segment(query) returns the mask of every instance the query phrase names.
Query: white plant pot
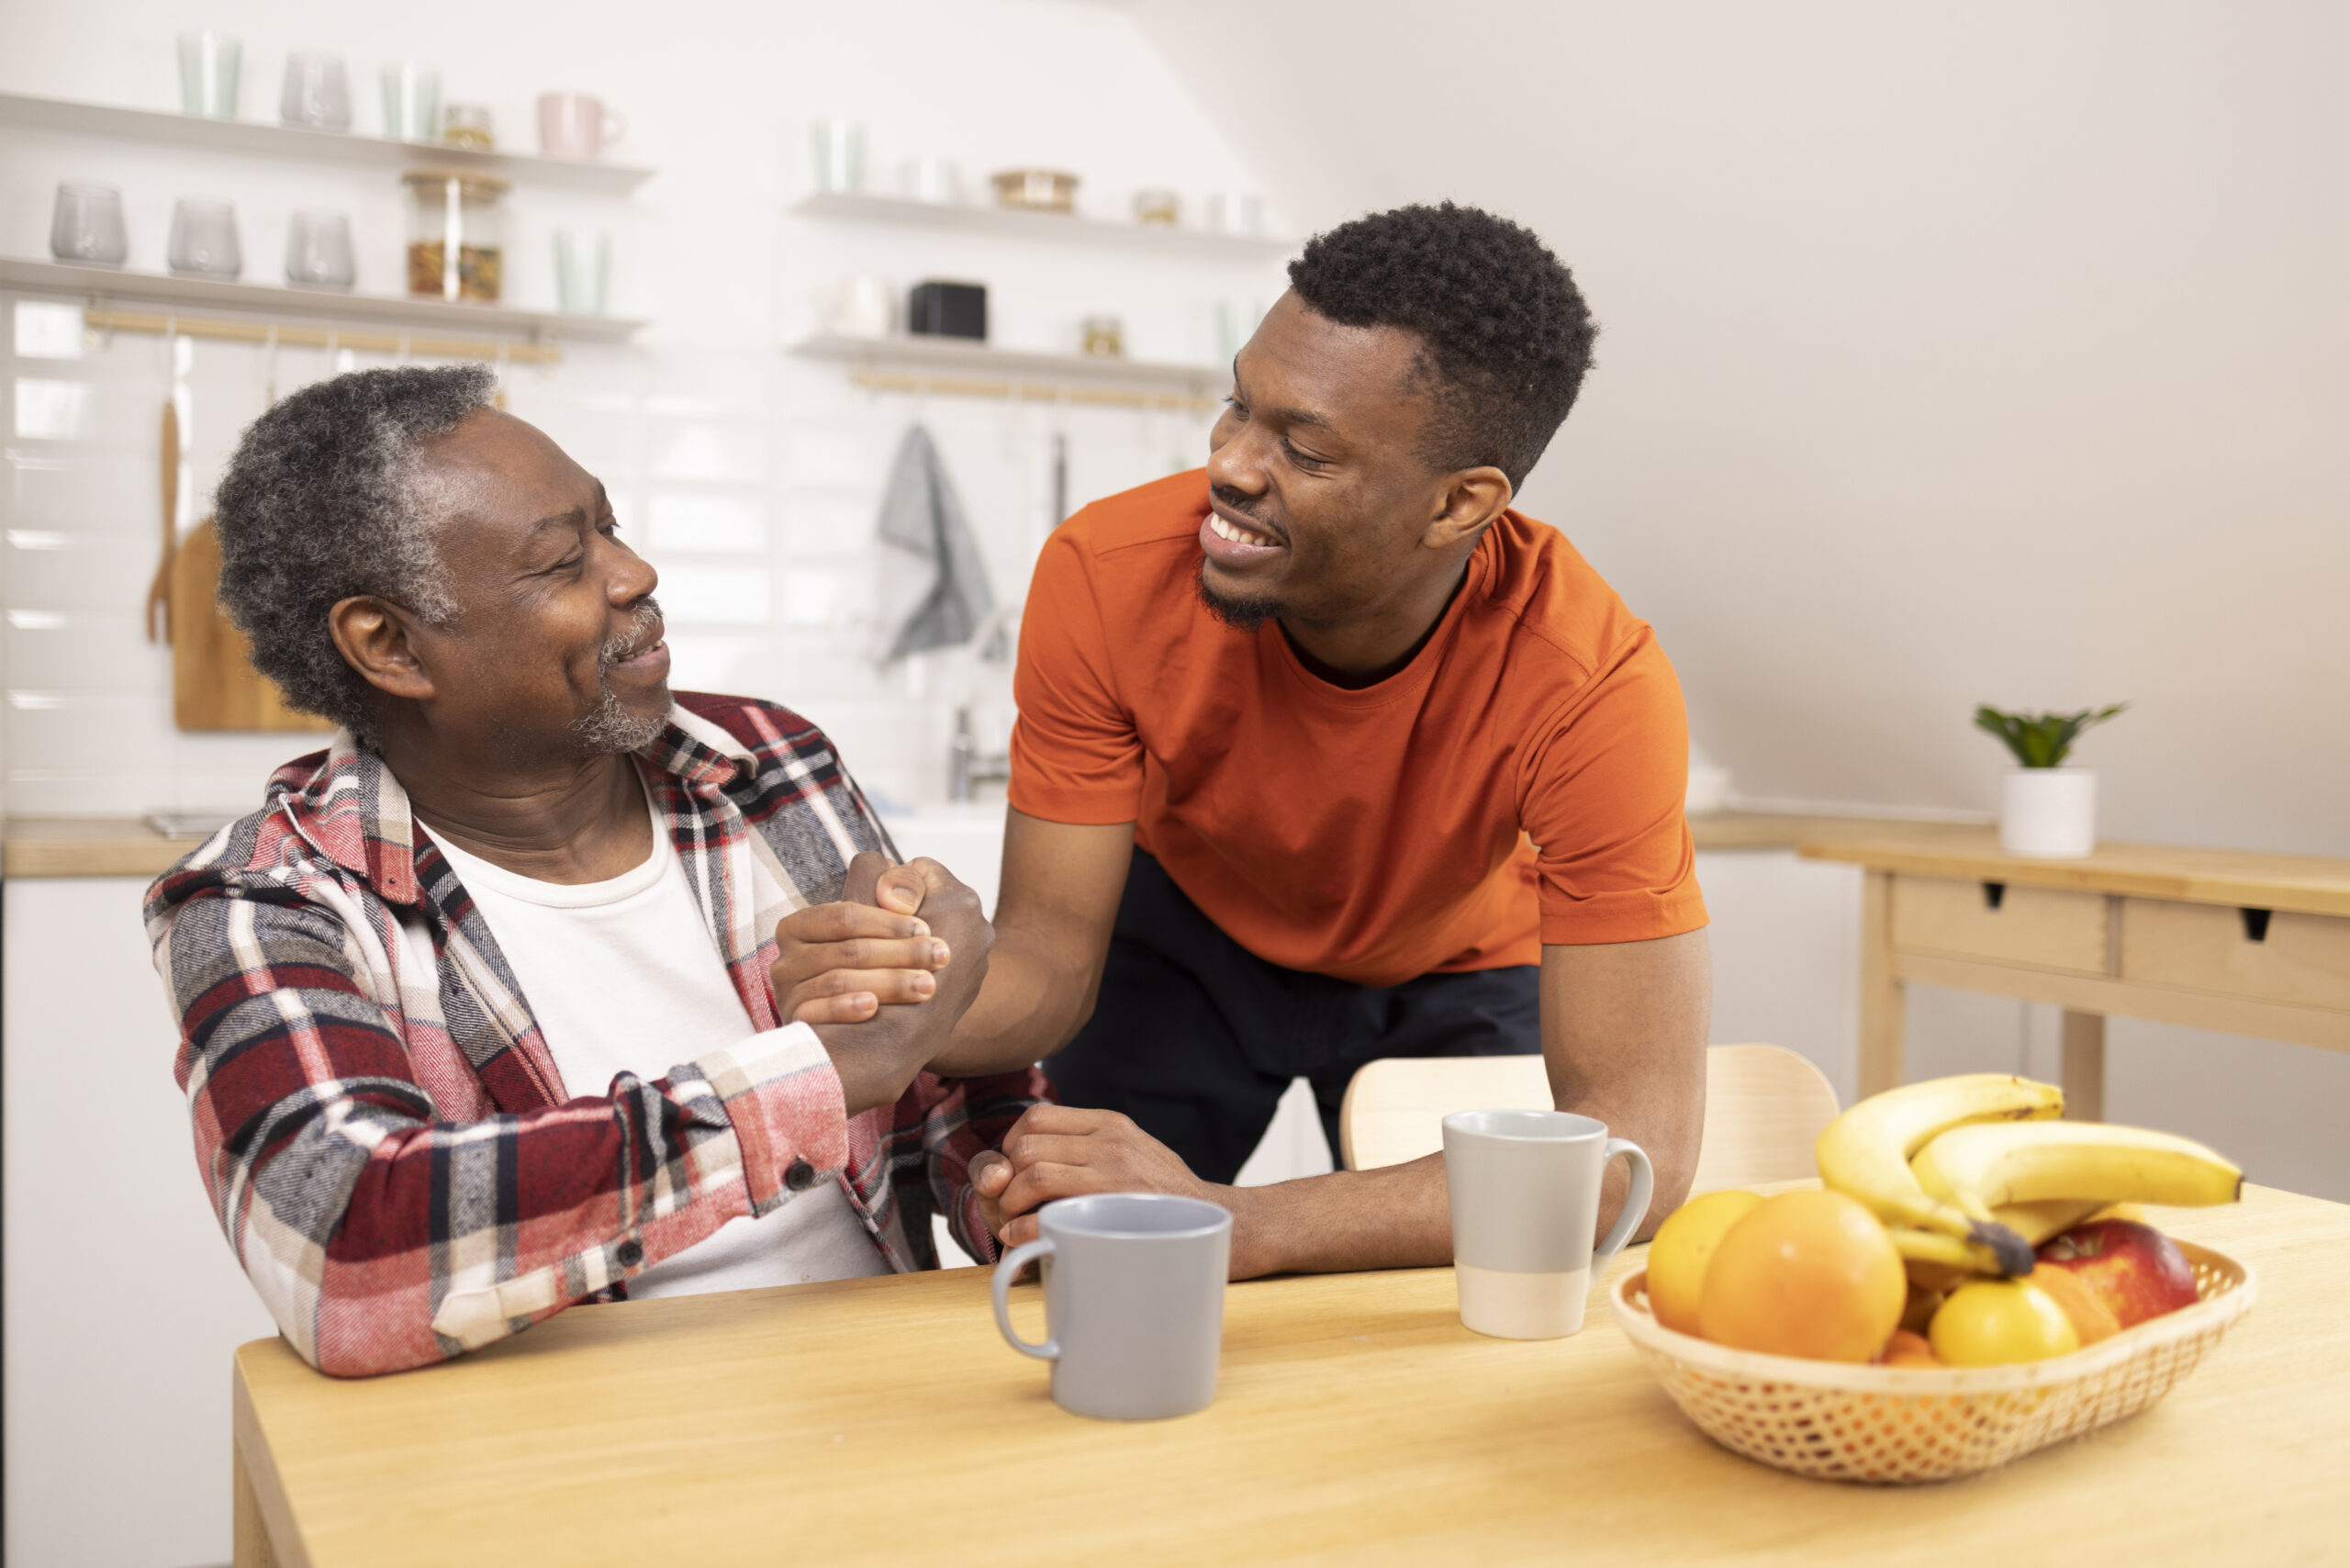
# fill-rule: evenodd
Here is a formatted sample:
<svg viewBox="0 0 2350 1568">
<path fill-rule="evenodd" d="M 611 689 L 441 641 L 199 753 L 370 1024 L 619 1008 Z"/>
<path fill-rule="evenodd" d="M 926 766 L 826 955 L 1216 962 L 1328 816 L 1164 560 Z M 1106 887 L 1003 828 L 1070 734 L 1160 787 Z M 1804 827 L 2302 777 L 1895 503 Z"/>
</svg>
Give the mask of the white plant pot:
<svg viewBox="0 0 2350 1568">
<path fill-rule="evenodd" d="M 2094 851 L 2096 840 L 2096 774 L 2089 769 L 2056 768 L 2012 768 L 2004 773 L 2001 790 L 2000 841 L 2003 851 L 2019 856 L 2056 858 L 2086 857 Z"/>
</svg>

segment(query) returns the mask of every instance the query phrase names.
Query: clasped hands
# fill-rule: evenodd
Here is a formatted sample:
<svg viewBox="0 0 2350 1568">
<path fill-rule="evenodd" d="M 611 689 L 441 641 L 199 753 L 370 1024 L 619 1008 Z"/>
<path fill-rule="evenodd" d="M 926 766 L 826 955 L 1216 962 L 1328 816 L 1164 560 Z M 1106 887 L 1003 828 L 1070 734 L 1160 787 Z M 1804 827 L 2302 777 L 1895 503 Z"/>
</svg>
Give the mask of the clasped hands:
<svg viewBox="0 0 2350 1568">
<path fill-rule="evenodd" d="M 779 921 L 770 980 L 779 1019 L 813 1025 L 840 1074 L 850 1114 L 894 1103 L 923 1070 L 955 1070 L 950 1039 L 985 975 L 995 935 L 974 892 L 936 861 L 923 857 L 899 866 L 868 851 L 852 860 L 842 901 L 797 910 Z M 1200 1197 L 1233 1206 L 1235 1191 L 1199 1181 L 1177 1155 L 1117 1113 L 1046 1104 L 1032 1106 L 1005 1136 L 1001 1151 L 988 1149 L 974 1159 L 968 1174 L 990 1227 L 1007 1248 L 1036 1237 L 1035 1210 L 1053 1199 L 1097 1192 L 1163 1192 Z M 1242 1236 L 1236 1234 L 1235 1273 L 1242 1272 Z"/>
</svg>

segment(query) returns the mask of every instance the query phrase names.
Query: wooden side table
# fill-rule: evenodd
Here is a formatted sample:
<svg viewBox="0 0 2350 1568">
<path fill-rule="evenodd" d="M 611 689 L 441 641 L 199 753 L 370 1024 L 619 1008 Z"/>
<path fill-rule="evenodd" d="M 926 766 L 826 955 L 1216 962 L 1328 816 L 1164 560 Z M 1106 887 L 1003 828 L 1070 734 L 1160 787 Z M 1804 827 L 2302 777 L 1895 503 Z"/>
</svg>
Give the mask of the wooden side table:
<svg viewBox="0 0 2350 1568">
<path fill-rule="evenodd" d="M 1904 1081 L 1904 987 L 1910 981 L 2006 995 L 2063 1008 L 2063 1082 L 2071 1116 L 2102 1117 L 2106 1016 L 2113 1014 L 2350 1051 L 2350 859 L 2110 844 L 2080 859 L 2045 860 L 2004 854 L 1993 829 L 1885 823 L 1883 827 L 1805 839 L 1797 847 L 1805 857 L 1860 865 L 1864 871 L 1859 1092 L 1866 1096 Z"/>
</svg>

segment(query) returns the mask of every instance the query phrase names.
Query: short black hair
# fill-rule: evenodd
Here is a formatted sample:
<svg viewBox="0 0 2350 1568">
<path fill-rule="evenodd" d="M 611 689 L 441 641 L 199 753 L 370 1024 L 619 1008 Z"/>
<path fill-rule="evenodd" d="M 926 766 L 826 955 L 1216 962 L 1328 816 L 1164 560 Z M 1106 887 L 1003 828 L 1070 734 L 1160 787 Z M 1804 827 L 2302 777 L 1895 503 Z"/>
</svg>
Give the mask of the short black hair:
<svg viewBox="0 0 2350 1568">
<path fill-rule="evenodd" d="M 383 598 L 438 624 L 454 612 L 445 571 L 429 524 L 418 462 L 420 445 L 495 402 L 496 376 L 484 364 L 435 367 L 411 366 L 355 372 L 304 387 L 265 411 L 245 432 L 217 492 L 216 513 L 223 562 L 218 596 L 228 615 L 250 641 L 253 664 L 297 709 L 324 716 L 367 739 L 372 687 L 343 660 L 331 637 L 327 616 L 336 601 L 361 595 Z"/>
<path fill-rule="evenodd" d="M 1345 326 L 1401 328 L 1423 340 L 1421 376 L 1430 385 L 1433 408 L 1420 455 L 1438 469 L 1496 465 L 1518 487 L 1535 465 L 1573 404 L 1590 361 L 1597 326 L 1569 270 L 1531 230 L 1494 214 L 1447 201 L 1438 206 L 1411 205 L 1355 219 L 1315 237 L 1288 269 L 1292 292 L 1315 313 Z"/>
</svg>

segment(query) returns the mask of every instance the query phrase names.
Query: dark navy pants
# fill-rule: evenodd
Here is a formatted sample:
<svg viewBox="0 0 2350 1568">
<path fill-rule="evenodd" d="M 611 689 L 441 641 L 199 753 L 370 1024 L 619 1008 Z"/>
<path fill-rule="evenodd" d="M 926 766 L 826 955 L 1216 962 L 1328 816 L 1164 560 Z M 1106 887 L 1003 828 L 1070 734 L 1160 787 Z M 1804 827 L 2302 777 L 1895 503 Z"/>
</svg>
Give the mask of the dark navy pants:
<svg viewBox="0 0 2350 1568">
<path fill-rule="evenodd" d="M 1274 965 L 1244 949 L 1195 906 L 1152 856 L 1137 848 L 1125 883 L 1095 1012 L 1067 1048 L 1042 1065 L 1063 1103 L 1120 1111 L 1174 1149 L 1203 1180 L 1227 1183 L 1257 1146 L 1292 1079 L 1305 1076 L 1313 1085 L 1334 1159 L 1339 1148 L 1337 1113 L 1353 1071 L 1377 1058 L 1528 1054 L 1540 1051 L 1537 966 L 1424 975 L 1392 987 L 1376 988 Z"/>
</svg>

